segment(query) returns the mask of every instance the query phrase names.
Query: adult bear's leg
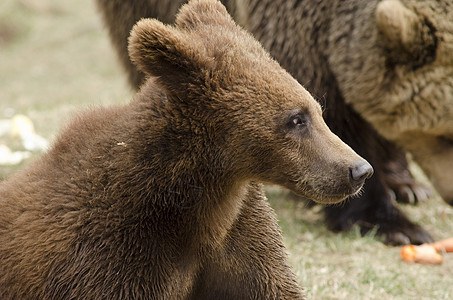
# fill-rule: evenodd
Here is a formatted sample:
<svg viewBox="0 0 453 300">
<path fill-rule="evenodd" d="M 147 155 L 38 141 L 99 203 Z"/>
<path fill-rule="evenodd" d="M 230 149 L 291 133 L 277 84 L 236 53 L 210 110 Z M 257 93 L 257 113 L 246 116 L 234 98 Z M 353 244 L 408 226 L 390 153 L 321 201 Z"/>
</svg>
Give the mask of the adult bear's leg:
<svg viewBox="0 0 453 300">
<path fill-rule="evenodd" d="M 417 194 L 416 189 L 423 188 L 413 179 L 408 170 L 405 156 L 398 147 L 383 138 L 359 115 L 349 106 L 342 101 L 335 102 L 331 101 L 328 104 L 325 117 L 331 129 L 360 155 L 369 161 L 375 171 L 374 176 L 366 182 L 363 192 L 358 196 L 354 197 L 346 202 L 335 206 L 329 206 L 325 208 L 325 215 L 329 228 L 335 231 L 348 230 L 355 223 L 359 224 L 362 234 L 377 226 L 377 234 L 385 237 L 385 243 L 395 245 L 411 243 L 418 244 L 432 241 L 432 237 L 423 228 L 409 220 L 394 204 L 390 192 L 391 188 L 399 190 L 405 190 L 409 193 Z M 389 173 L 388 166 L 393 164 L 400 166 Z M 393 186 L 386 185 L 393 179 Z M 398 182 L 401 178 L 405 179 Z"/>
<path fill-rule="evenodd" d="M 405 153 L 393 143 L 384 140 L 380 143 L 384 144 L 379 155 L 380 159 L 383 159 L 382 168 L 384 173 L 383 178 L 385 184 L 393 199 L 401 203 L 417 204 L 420 201 L 424 201 L 432 196 L 432 191 L 428 186 L 416 181 L 408 169 L 408 164 Z"/>
<path fill-rule="evenodd" d="M 182 4 L 188 0 L 174 0 L 170 1 L 154 0 L 136 0 L 132 1 L 116 0 L 96 0 L 98 8 L 102 15 L 106 26 L 109 32 L 110 38 L 121 62 L 128 75 L 131 86 L 137 89 L 144 82 L 145 75 L 137 69 L 135 65 L 130 60 L 127 48 L 129 34 L 134 24 L 142 18 L 156 18 L 165 23 L 173 23 L 175 18 L 176 13 Z"/>
</svg>

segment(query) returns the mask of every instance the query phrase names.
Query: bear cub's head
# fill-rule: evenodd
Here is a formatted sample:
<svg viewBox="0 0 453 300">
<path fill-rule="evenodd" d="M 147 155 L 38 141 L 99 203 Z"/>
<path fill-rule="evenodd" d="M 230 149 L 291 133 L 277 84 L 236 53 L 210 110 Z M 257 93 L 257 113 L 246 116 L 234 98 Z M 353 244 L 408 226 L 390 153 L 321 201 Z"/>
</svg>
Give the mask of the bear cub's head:
<svg viewBox="0 0 453 300">
<path fill-rule="evenodd" d="M 254 180 L 282 185 L 301 195 L 319 202 L 328 203 L 338 202 L 359 191 L 368 177 L 373 173 L 372 167 L 329 130 L 322 117 L 321 107 L 304 88 L 274 61 L 253 37 L 234 23 L 224 7 L 217 1 L 195 1 L 181 8 L 174 26 L 165 25 L 156 20 L 145 19 L 136 24 L 132 31 L 129 43 L 129 51 L 132 61 L 149 77 L 142 87 L 138 97 L 141 101 L 153 103 L 147 106 L 156 111 L 148 126 L 166 131 L 166 147 L 177 162 L 172 165 L 173 173 L 177 165 L 184 164 L 196 174 L 204 173 L 208 182 L 210 176 L 227 178 L 239 182 Z M 156 98 L 156 88 L 162 96 Z"/>
</svg>

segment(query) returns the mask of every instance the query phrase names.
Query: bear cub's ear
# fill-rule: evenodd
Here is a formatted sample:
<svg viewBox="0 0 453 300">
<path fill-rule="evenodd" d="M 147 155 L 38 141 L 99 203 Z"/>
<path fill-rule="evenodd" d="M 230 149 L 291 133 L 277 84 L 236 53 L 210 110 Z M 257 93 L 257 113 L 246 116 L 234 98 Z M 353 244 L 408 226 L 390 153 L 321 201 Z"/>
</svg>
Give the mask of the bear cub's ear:
<svg viewBox="0 0 453 300">
<path fill-rule="evenodd" d="M 130 57 L 140 70 L 146 74 L 151 76 L 160 77 L 160 82 L 164 84 L 171 84 L 171 89 L 175 89 L 177 84 L 186 83 L 191 81 L 190 74 L 196 74 L 200 67 L 199 58 L 193 46 L 186 43 L 183 35 L 178 29 L 172 26 L 164 24 L 154 19 L 141 19 L 133 28 L 130 35 L 128 48 Z"/>
<path fill-rule="evenodd" d="M 154 19 L 142 19 L 133 27 L 129 40 L 128 50 L 131 59 L 141 71 L 150 76 L 159 77 L 158 82 L 169 92 L 183 91 L 188 83 L 204 82 L 203 78 L 197 78 L 210 72 L 204 72 L 215 67 L 214 58 L 208 48 L 214 47 L 223 40 L 212 34 L 212 30 L 221 34 L 222 30 L 234 30 L 238 29 L 225 7 L 218 0 L 192 0 L 187 4 L 183 5 L 176 17 L 176 26 L 166 25 Z M 214 30 L 213 27 L 221 27 Z"/>
<path fill-rule="evenodd" d="M 182 6 L 176 17 L 176 22 L 177 26 L 183 28 L 194 28 L 201 24 L 206 24 L 225 26 L 231 27 L 235 27 L 235 23 L 229 14 L 224 6 L 219 1 L 211 0 L 213 1 L 199 0 L 191 0 L 190 3 Z"/>
</svg>

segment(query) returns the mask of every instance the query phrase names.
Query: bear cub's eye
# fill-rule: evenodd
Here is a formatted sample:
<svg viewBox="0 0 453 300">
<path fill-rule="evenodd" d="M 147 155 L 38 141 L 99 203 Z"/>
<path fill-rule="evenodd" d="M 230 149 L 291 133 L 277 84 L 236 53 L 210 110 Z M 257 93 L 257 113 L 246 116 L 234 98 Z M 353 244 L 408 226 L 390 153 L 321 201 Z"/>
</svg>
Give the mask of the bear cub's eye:
<svg viewBox="0 0 453 300">
<path fill-rule="evenodd" d="M 297 114 L 290 117 L 289 123 L 288 125 L 293 128 L 304 127 L 308 125 L 308 120 L 307 116 L 301 114 Z"/>
</svg>

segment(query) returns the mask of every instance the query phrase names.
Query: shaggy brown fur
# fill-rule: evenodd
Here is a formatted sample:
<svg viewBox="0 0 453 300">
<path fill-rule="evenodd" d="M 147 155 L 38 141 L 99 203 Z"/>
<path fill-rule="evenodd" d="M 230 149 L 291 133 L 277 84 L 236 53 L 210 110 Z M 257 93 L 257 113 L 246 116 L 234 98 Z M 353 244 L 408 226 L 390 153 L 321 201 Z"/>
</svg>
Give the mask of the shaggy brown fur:
<svg viewBox="0 0 453 300">
<path fill-rule="evenodd" d="M 79 116 L 58 138 L 50 150 L 26 170 L 0 184 L 0 299 L 300 299 L 302 293 L 289 266 L 279 227 L 258 181 L 280 184 L 302 195 L 327 203 L 337 202 L 357 192 L 372 172 L 371 166 L 330 131 L 322 119 L 321 108 L 308 92 L 277 64 L 249 34 L 237 27 L 219 2 L 211 0 L 194 0 L 181 9 L 174 27 L 165 25 L 156 20 L 143 20 L 135 26 L 130 39 L 130 55 L 139 68 L 150 76 L 133 101 L 125 106 L 95 109 Z"/>
<path fill-rule="evenodd" d="M 453 16 L 453 1 L 413 0 L 383 0 L 385 1 L 360 2 L 359 8 L 363 16 L 358 20 L 351 20 L 350 25 L 338 28 L 332 39 L 337 39 L 336 45 L 327 51 L 330 53 L 332 69 L 338 79 L 339 85 L 347 101 L 385 137 L 395 142 L 411 153 L 429 177 L 434 186 L 444 199 L 453 205 Z M 352 30 L 356 33 L 352 41 L 340 37 Z M 368 53 L 358 58 L 357 53 Z M 364 22 L 367 18 L 373 22 Z"/>
<path fill-rule="evenodd" d="M 451 56 L 453 25 L 452 21 L 453 1 L 413 0 L 374 0 L 370 1 L 354 0 L 341 1 L 301 0 L 223 0 L 227 7 L 239 23 L 254 34 L 280 63 L 285 68 L 313 94 L 317 96 L 326 108 L 324 116 L 328 125 L 344 141 L 369 161 L 375 168 L 375 176 L 366 184 L 364 193 L 341 207 L 327 207 L 326 212 L 327 222 L 332 230 L 347 230 L 354 223 L 359 223 L 364 232 L 377 225 L 379 234 L 384 235 L 387 243 L 396 244 L 428 242 L 432 239 L 428 233 L 408 219 L 392 202 L 395 195 L 398 201 L 413 203 L 427 198 L 431 193 L 426 187 L 415 182 L 408 169 L 405 152 L 409 151 L 429 176 L 432 182 L 447 202 L 453 203 L 452 174 L 453 167 L 452 80 L 453 76 Z M 126 52 L 126 36 L 119 33 L 118 28 L 123 28 L 133 19 L 149 15 L 161 17 L 170 23 L 173 19 L 175 9 L 161 10 L 170 3 L 174 8 L 185 0 L 159 1 L 150 0 L 114 1 L 97 0 L 116 48 L 123 56 Z M 132 79 L 144 77 L 129 62 L 123 61 Z M 129 10 L 138 11 L 136 15 L 120 13 Z M 132 80 L 133 85 L 138 86 L 140 80 Z"/>
</svg>

